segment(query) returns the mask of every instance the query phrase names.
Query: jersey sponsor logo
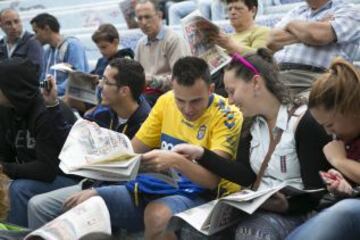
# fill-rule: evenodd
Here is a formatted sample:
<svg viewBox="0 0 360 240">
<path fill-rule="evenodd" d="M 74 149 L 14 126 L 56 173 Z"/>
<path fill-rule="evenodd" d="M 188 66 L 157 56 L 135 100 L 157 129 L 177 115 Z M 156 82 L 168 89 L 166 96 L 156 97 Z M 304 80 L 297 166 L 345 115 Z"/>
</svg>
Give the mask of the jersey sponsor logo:
<svg viewBox="0 0 360 240">
<path fill-rule="evenodd" d="M 166 150 L 172 150 L 176 145 L 181 143 L 185 143 L 186 142 L 179 139 L 178 139 L 166 134 L 162 134 L 161 137 L 161 149 Z"/>
<path fill-rule="evenodd" d="M 207 128 L 206 125 L 201 125 L 198 130 L 197 137 L 198 140 L 200 140 L 204 138 L 206 131 Z"/>
</svg>

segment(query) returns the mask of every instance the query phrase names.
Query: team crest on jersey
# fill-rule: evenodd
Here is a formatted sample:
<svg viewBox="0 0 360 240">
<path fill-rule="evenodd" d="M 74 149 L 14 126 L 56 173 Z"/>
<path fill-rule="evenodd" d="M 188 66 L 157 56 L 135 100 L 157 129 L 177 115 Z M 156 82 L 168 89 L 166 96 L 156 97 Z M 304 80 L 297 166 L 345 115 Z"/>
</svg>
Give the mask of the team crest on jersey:
<svg viewBox="0 0 360 240">
<path fill-rule="evenodd" d="M 197 135 L 197 139 L 200 140 L 204 138 L 206 131 L 207 127 L 205 125 L 201 125 L 199 128 Z"/>
</svg>

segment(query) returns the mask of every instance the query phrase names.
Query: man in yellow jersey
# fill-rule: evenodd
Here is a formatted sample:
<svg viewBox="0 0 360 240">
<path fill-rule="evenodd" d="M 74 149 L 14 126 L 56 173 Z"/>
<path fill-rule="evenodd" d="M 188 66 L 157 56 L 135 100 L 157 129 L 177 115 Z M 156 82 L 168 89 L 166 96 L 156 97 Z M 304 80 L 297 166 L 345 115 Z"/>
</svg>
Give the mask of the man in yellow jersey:
<svg viewBox="0 0 360 240">
<path fill-rule="evenodd" d="M 139 231 L 145 229 L 145 239 L 170 239 L 175 238 L 174 233 L 165 231 L 168 221 L 172 215 L 204 203 L 210 199 L 205 197 L 207 191 L 217 188 L 220 179 L 216 176 L 201 166 L 170 150 L 177 144 L 186 142 L 203 146 L 226 158 L 230 159 L 234 157 L 239 133 L 242 122 L 242 115 L 236 108 L 228 105 L 224 98 L 212 93 L 212 87 L 210 83 L 210 74 L 208 66 L 204 60 L 194 57 L 185 57 L 180 59 L 175 63 L 172 76 L 173 90 L 160 97 L 145 122 L 132 140 L 134 150 L 139 153 L 143 153 L 142 166 L 148 170 L 157 171 L 172 169 L 176 171 L 179 175 L 178 187 L 173 187 L 162 181 L 149 175 L 139 174 L 136 179 L 125 184 L 99 187 L 94 189 L 86 190 L 74 195 L 65 202 L 65 208 L 70 208 L 76 205 L 92 196 L 99 195 L 104 199 L 109 209 L 113 230 L 124 229 L 131 231 Z"/>
</svg>

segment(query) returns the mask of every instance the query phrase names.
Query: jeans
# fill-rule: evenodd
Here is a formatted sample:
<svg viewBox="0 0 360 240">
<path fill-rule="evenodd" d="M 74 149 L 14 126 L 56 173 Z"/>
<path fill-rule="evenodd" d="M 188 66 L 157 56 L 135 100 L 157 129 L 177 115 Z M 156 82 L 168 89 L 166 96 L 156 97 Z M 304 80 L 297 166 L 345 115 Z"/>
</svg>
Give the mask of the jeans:
<svg viewBox="0 0 360 240">
<path fill-rule="evenodd" d="M 197 5 L 196 1 L 188 0 L 189 1 L 184 1 L 176 3 L 171 4 L 171 5 L 169 8 L 169 25 L 177 25 L 181 23 L 181 19 L 193 11 L 197 8 Z"/>
<path fill-rule="evenodd" d="M 11 182 L 9 187 L 10 205 L 11 206 L 7 221 L 7 222 L 21 226 L 26 227 L 28 226 L 27 215 L 28 202 L 33 196 L 67 186 L 75 184 L 76 180 L 63 176 L 58 176 L 51 182 L 46 182 L 28 179 L 17 179 Z"/>
<path fill-rule="evenodd" d="M 280 240 L 284 239 L 291 231 L 301 224 L 306 221 L 308 215 L 295 215 L 293 216 L 263 211 L 259 211 L 249 216 L 244 220 L 240 222 L 236 228 L 235 235 L 235 240 Z"/>
<path fill-rule="evenodd" d="M 136 232 L 144 229 L 144 222 L 143 220 L 145 207 L 151 202 L 156 202 L 165 205 L 175 214 L 207 202 L 204 198 L 196 197 L 194 199 L 181 195 L 158 196 L 156 195 L 145 195 L 139 192 L 139 205 L 136 205 L 133 198 L 133 193 L 129 192 L 124 185 L 114 185 L 112 186 L 105 186 L 96 189 L 99 196 L 103 198 L 109 210 L 112 227 L 115 232 L 121 229 L 125 229 L 129 232 Z"/>
<path fill-rule="evenodd" d="M 324 210 L 296 229 L 287 237 L 287 240 L 313 239 L 320 240 L 336 240 L 340 239 L 353 240 L 360 239 L 360 199 L 347 199 L 341 201 L 330 207 Z"/>
<path fill-rule="evenodd" d="M 224 20 L 226 17 L 226 11 L 224 3 L 220 0 L 198 0 L 198 7 L 203 16 L 214 21 Z"/>
<path fill-rule="evenodd" d="M 205 18 L 210 19 L 214 21 L 222 20 L 226 18 L 226 12 L 224 3 L 221 2 L 221 0 L 200 0 L 196 1 L 192 0 L 187 0 L 189 1 L 184 1 L 176 3 L 171 4 L 169 8 L 169 25 L 177 25 L 181 23 L 181 19 L 189 14 L 198 8 L 201 13 Z"/>
<path fill-rule="evenodd" d="M 54 219 L 63 213 L 63 204 L 66 199 L 73 194 L 78 192 L 82 190 L 81 184 L 78 184 L 62 188 L 42 194 L 35 196 L 29 200 L 28 209 L 27 215 L 29 228 L 32 229 L 36 229 L 40 227 L 50 221 Z"/>
</svg>

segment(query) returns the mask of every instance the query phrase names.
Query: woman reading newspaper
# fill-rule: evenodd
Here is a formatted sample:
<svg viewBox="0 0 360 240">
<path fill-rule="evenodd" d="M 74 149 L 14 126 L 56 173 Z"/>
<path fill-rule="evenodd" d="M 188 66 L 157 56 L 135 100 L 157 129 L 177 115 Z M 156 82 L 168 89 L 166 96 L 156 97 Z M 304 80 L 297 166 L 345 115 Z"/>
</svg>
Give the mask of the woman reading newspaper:
<svg viewBox="0 0 360 240">
<path fill-rule="evenodd" d="M 243 128 L 237 155 L 237 161 L 226 161 L 212 152 L 199 146 L 185 144 L 176 146 L 174 150 L 185 155 L 220 176 L 241 185 L 250 187 L 254 190 L 262 190 L 277 186 L 284 182 L 293 187 L 300 189 L 308 189 L 321 188 L 323 185 L 318 172 L 329 168 L 321 149 L 330 139 L 323 130 L 314 120 L 308 111 L 306 105 L 302 104 L 300 100 L 295 101 L 289 97 L 287 90 L 279 80 L 277 67 L 267 50 L 259 49 L 257 53 L 242 57 L 238 54 L 234 54 L 232 60 L 225 71 L 224 83 L 229 96 L 229 102 L 233 103 L 241 109 L 248 122 Z M 252 215 L 245 217 L 236 228 L 235 239 L 284 239 L 288 233 L 307 219 L 307 215 L 317 204 L 317 200 L 311 195 L 296 197 L 290 197 L 278 192 L 263 204 L 261 208 Z M 200 234 L 185 227 L 182 231 L 182 236 L 193 234 L 198 235 L 201 240 Z"/>
<path fill-rule="evenodd" d="M 360 72 L 351 64 L 341 59 L 337 59 L 330 65 L 330 71 L 322 75 L 313 85 L 309 99 L 309 107 L 316 120 L 324 127 L 326 131 L 334 135 L 334 139 L 324 147 L 324 152 L 327 159 L 336 170 L 332 169 L 327 172 L 320 173 L 327 186 L 328 190 L 338 199 L 345 198 L 351 198 L 342 201 L 325 210 L 295 230 L 287 239 L 292 240 L 307 239 L 328 240 L 343 239 L 352 240 L 359 239 L 360 233 L 359 222 L 360 224 L 360 202 L 359 198 L 360 170 L 360 88 Z"/>
</svg>

